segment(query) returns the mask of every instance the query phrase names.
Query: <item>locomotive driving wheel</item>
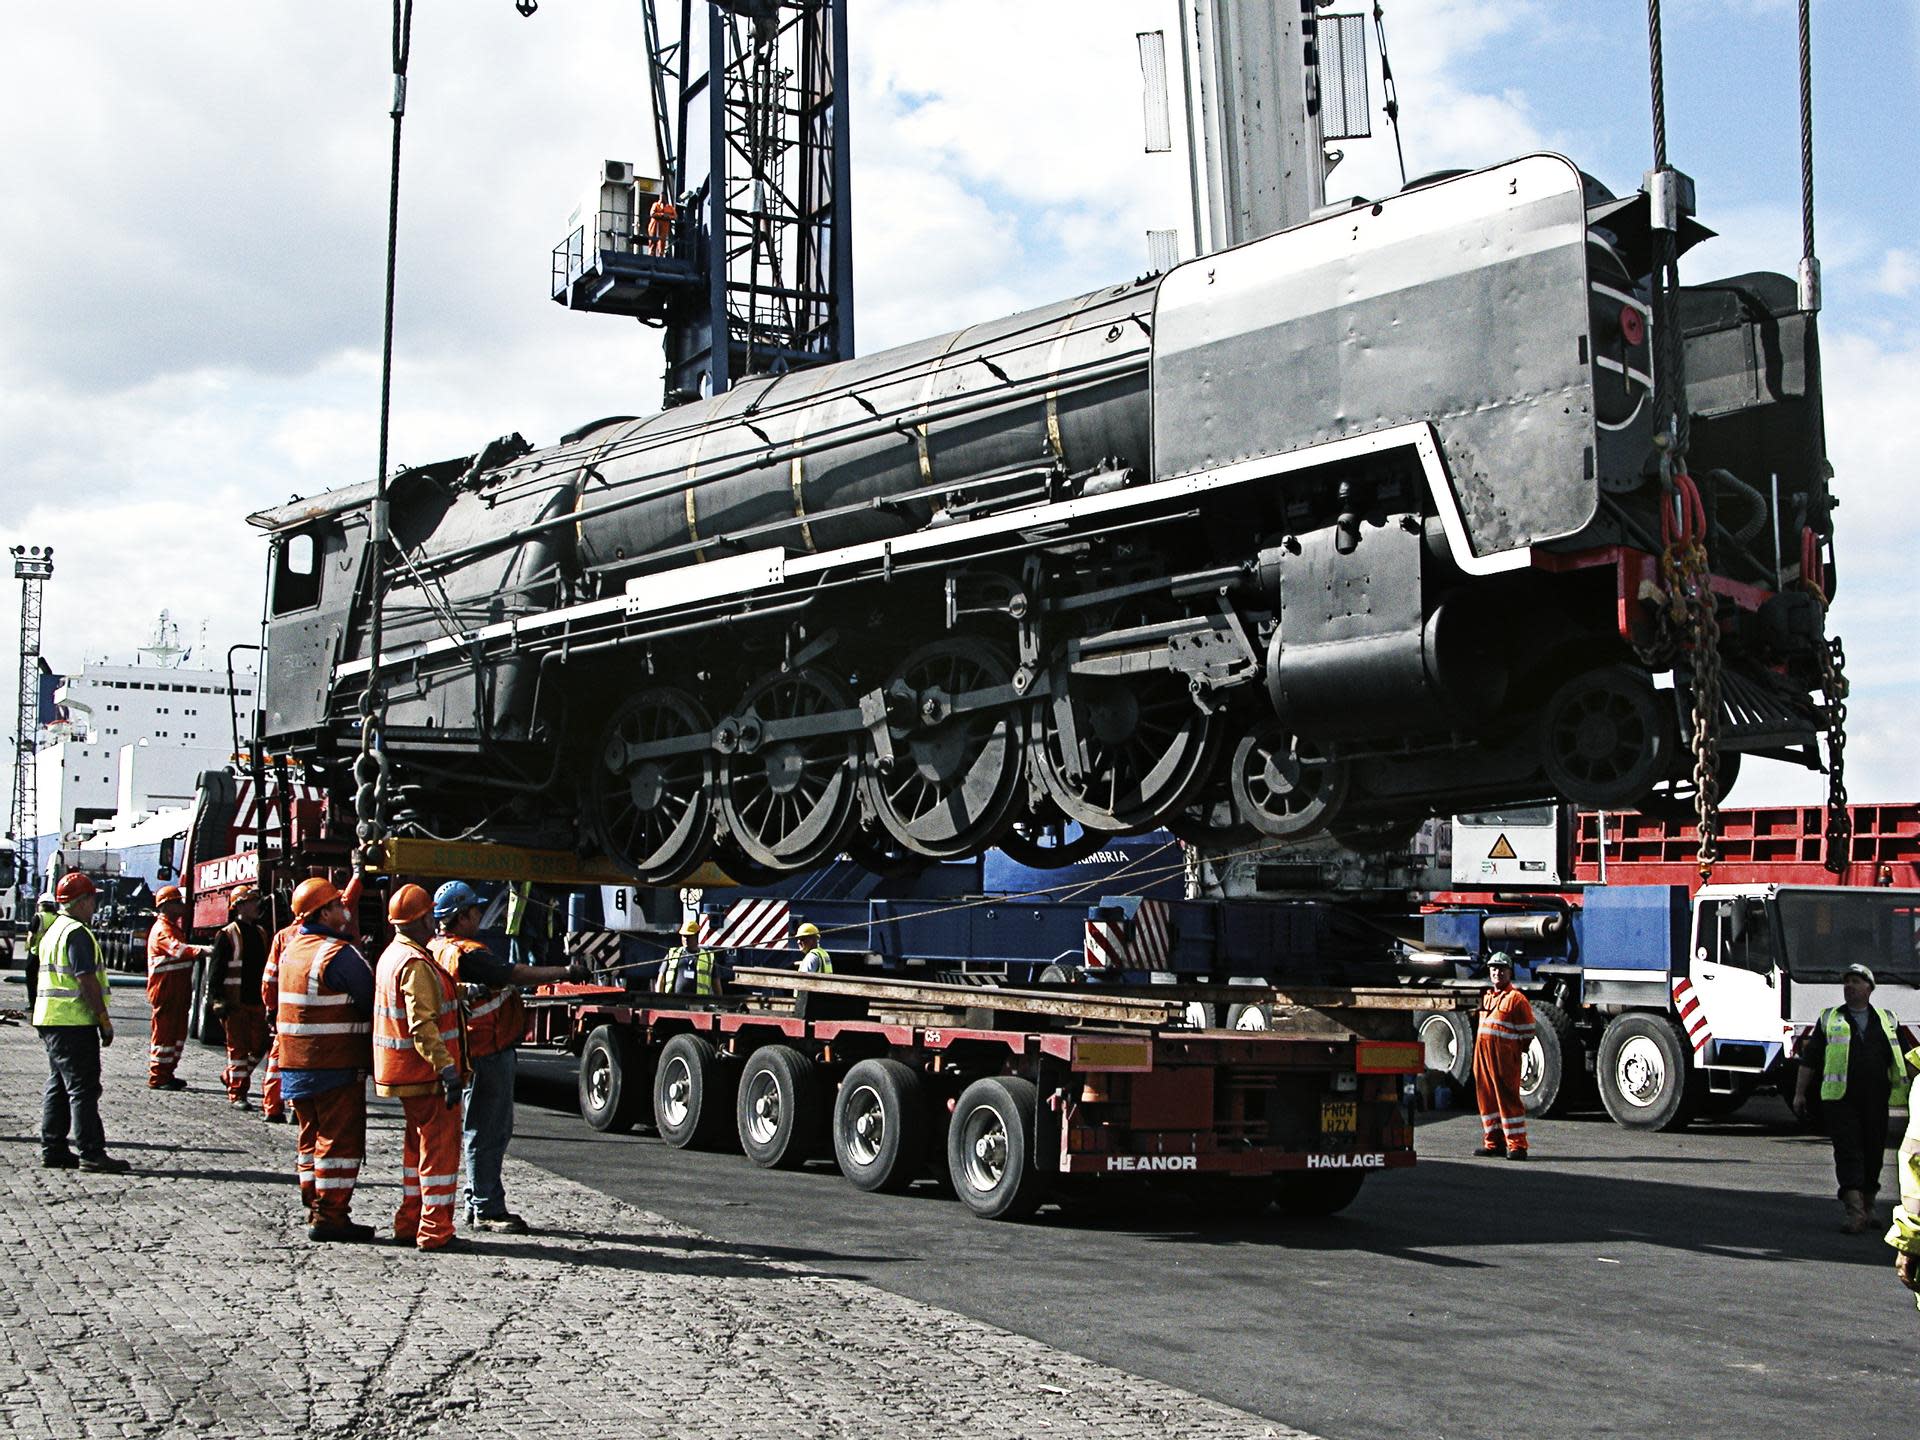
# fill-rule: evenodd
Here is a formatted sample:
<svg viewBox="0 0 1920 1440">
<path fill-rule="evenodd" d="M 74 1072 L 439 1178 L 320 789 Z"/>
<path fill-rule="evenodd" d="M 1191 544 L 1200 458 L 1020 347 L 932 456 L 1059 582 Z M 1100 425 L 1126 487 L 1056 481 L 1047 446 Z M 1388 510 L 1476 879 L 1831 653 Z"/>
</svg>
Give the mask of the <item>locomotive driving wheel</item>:
<svg viewBox="0 0 1920 1440">
<path fill-rule="evenodd" d="M 839 728 L 827 717 L 852 709 L 850 696 L 834 678 L 815 668 L 768 676 L 749 689 L 736 713 L 718 727 L 722 745 L 718 787 L 720 810 L 735 844 L 753 862 L 781 871 L 808 868 L 837 852 L 855 816 L 861 735 L 857 727 Z"/>
<path fill-rule="evenodd" d="M 1064 815 L 1091 831 L 1122 832 L 1152 828 L 1183 807 L 1208 776 L 1217 753 L 1214 718 L 1195 704 L 1184 681 L 1167 671 L 1116 677 L 1079 674 L 1037 708 L 1033 741 L 1034 762 L 1048 796 Z"/>
<path fill-rule="evenodd" d="M 679 688 L 663 687 L 643 692 L 621 705 L 608 719 L 586 778 L 585 808 L 590 826 L 606 853 L 648 885 L 672 885 L 694 870 L 705 856 L 712 841 L 710 722 L 697 700 Z"/>
<path fill-rule="evenodd" d="M 1245 733 L 1236 745 L 1229 777 L 1236 818 L 1268 837 L 1302 839 L 1322 832 L 1339 814 L 1348 792 L 1348 768 L 1345 762 L 1327 758 L 1314 747 L 1285 732 L 1278 724 L 1264 723 Z"/>
<path fill-rule="evenodd" d="M 1010 686 L 1012 667 L 992 645 L 970 637 L 955 635 L 919 648 L 903 662 L 888 684 L 890 759 L 875 756 L 864 780 L 865 795 L 882 830 L 905 849 L 937 860 L 967 856 L 991 845 L 1005 829 L 1022 794 L 1022 738 L 1016 710 L 1011 704 L 968 710 L 955 705 L 967 695 Z"/>
</svg>

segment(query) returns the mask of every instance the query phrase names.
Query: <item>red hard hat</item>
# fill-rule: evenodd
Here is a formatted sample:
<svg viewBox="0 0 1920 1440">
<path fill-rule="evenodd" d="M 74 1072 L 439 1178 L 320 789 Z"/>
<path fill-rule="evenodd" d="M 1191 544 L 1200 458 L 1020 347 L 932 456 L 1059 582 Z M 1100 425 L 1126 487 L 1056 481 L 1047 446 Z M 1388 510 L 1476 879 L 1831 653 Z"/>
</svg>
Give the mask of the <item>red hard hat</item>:
<svg viewBox="0 0 1920 1440">
<path fill-rule="evenodd" d="M 155 896 L 155 903 L 157 907 L 163 907 L 170 904 L 185 904 L 184 894 L 180 887 L 173 885 L 169 885 L 162 888 Z"/>
<path fill-rule="evenodd" d="M 340 892 L 331 881 L 323 877 L 314 877 L 302 882 L 295 889 L 292 896 L 292 908 L 296 917 L 304 918 L 341 899 Z"/>
<path fill-rule="evenodd" d="M 388 919 L 398 925 L 425 918 L 431 915 L 433 905 L 432 898 L 425 889 L 416 884 L 409 883 L 401 886 L 391 896 L 388 907 Z"/>
<path fill-rule="evenodd" d="M 97 894 L 97 888 L 88 875 L 77 871 L 68 871 L 59 881 L 53 894 L 57 902 L 66 903 L 82 897 Z"/>
</svg>

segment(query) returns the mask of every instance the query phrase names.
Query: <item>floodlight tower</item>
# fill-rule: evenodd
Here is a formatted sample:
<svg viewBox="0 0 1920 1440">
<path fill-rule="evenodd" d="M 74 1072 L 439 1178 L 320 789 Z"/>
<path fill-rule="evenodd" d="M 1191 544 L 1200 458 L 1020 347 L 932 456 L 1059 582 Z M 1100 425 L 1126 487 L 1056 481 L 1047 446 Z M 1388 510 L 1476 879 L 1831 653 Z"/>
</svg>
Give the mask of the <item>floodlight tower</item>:
<svg viewBox="0 0 1920 1440">
<path fill-rule="evenodd" d="M 16 772 L 9 831 L 14 839 L 22 896 L 37 893 L 37 804 L 34 739 L 39 717 L 39 667 L 43 585 L 53 574 L 52 547 L 13 545 L 14 577 L 21 582 Z"/>
</svg>

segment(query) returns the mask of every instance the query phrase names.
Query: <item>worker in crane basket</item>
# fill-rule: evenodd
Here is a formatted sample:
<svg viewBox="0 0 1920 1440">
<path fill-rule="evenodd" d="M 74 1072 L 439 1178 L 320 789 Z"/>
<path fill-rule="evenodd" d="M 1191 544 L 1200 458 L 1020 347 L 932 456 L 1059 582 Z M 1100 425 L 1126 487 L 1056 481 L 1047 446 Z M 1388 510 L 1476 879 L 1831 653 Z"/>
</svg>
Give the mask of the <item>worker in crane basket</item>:
<svg viewBox="0 0 1920 1440">
<path fill-rule="evenodd" d="M 1813 1078 L 1818 1074 L 1821 1117 L 1832 1144 L 1838 1192 L 1844 1212 L 1843 1233 L 1862 1234 L 1873 1222 L 1873 1207 L 1883 1171 L 1891 1107 L 1906 1104 L 1908 1083 L 1896 1019 L 1891 1011 L 1870 1004 L 1875 985 L 1874 972 L 1864 963 L 1852 963 L 1842 976 L 1843 1003 L 1823 1011 L 1801 1050 L 1793 1106 L 1797 1115 L 1807 1116 Z"/>
<path fill-rule="evenodd" d="M 564 967 L 508 963 L 495 956 L 480 938 L 484 901 L 472 886 L 458 880 L 445 883 L 433 894 L 433 915 L 439 932 L 429 945 L 436 962 L 463 988 L 466 1004 L 465 1054 L 469 1075 L 463 1095 L 462 1160 L 464 1208 L 470 1224 L 483 1231 L 527 1233 L 526 1220 L 508 1209 L 501 1170 L 513 1130 L 517 1049 L 525 1035 L 526 1019 L 517 986 L 585 980 L 590 972 L 583 960 Z"/>
<path fill-rule="evenodd" d="M 802 947 L 804 952 L 795 969 L 802 973 L 833 974 L 834 968 L 830 954 L 820 942 L 820 932 L 817 926 L 811 922 L 804 922 L 796 929 L 796 943 Z"/>
<path fill-rule="evenodd" d="M 221 1075 L 232 1108 L 247 1111 L 252 1108 L 247 1096 L 252 1073 L 264 1056 L 267 1043 L 267 1019 L 262 996 L 262 984 L 271 940 L 260 920 L 261 902 L 258 890 L 252 885 L 241 885 L 228 896 L 228 922 L 214 937 L 207 985 L 213 1010 L 223 1020 L 228 1064 Z"/>
<path fill-rule="evenodd" d="M 1920 1306 L 1920 1105 L 1909 1109 L 1909 1117 L 1897 1159 L 1900 1201 L 1893 1211 L 1890 1227 L 1884 1239 L 1896 1250 L 1895 1271 L 1900 1281 L 1916 1294 L 1916 1304 Z M 1920 1044 L 1906 1051 L 1905 1061 L 1909 1074 L 1920 1074 Z"/>
<path fill-rule="evenodd" d="M 211 953 L 211 947 L 192 943 L 188 936 L 186 899 L 180 887 L 168 884 L 155 895 L 157 914 L 147 939 L 147 992 L 150 1008 L 149 1088 L 176 1091 L 188 1088 L 176 1073 L 187 1036 L 194 963 Z"/>
<path fill-rule="evenodd" d="M 464 1245 L 455 1238 L 454 1207 L 460 1172 L 462 1099 L 466 1080 L 463 1067 L 463 1022 L 458 986 L 427 947 L 433 933 L 433 901 L 418 884 L 404 884 L 394 891 L 387 911 L 396 933 L 377 963 L 375 981 L 374 1080 L 378 1094 L 402 1100 L 404 1121 L 402 1199 L 394 1219 L 394 1238 L 428 1252 Z"/>
<path fill-rule="evenodd" d="M 1535 1020 L 1530 1002 L 1513 984 L 1513 961 L 1506 952 L 1494 952 L 1487 964 L 1490 987 L 1482 996 L 1472 1062 L 1473 1078 L 1483 1129 L 1482 1147 L 1474 1153 L 1487 1157 L 1505 1156 L 1508 1160 L 1526 1160 L 1529 1147 L 1525 1106 L 1520 1093 L 1524 1055 L 1533 1035 Z"/>
<path fill-rule="evenodd" d="M 89 926 L 97 901 L 97 889 L 87 876 L 77 871 L 64 874 L 53 892 L 60 911 L 42 933 L 37 949 L 41 981 L 30 1018 L 47 1051 L 50 1073 L 43 1095 L 41 1130 L 42 1166 L 48 1168 L 123 1174 L 131 1168 L 127 1162 L 109 1155 L 99 1111 L 102 1047 L 110 1045 L 114 1035 L 100 963 L 100 948 Z"/>
<path fill-rule="evenodd" d="M 669 253 L 672 243 L 673 233 L 678 221 L 679 209 L 664 191 L 653 203 L 649 212 L 646 239 L 648 253 L 656 257 L 664 257 Z"/>
<path fill-rule="evenodd" d="M 299 1129 L 297 1169 L 311 1165 L 308 1238 L 323 1242 L 371 1240 L 374 1228 L 351 1221 L 350 1206 L 365 1152 L 365 1075 L 372 1067 L 373 971 L 350 937 L 351 922 L 345 895 L 326 877 L 312 877 L 293 891 L 292 904 L 298 927 L 281 952 L 277 975 L 278 1001 L 275 1026 L 283 1095 L 292 1105 Z"/>
<path fill-rule="evenodd" d="M 704 998 L 716 997 L 723 992 L 718 960 L 713 950 L 699 943 L 699 921 L 688 917 L 680 928 L 681 944 L 671 948 L 664 957 L 655 985 L 657 993 Z"/>
</svg>

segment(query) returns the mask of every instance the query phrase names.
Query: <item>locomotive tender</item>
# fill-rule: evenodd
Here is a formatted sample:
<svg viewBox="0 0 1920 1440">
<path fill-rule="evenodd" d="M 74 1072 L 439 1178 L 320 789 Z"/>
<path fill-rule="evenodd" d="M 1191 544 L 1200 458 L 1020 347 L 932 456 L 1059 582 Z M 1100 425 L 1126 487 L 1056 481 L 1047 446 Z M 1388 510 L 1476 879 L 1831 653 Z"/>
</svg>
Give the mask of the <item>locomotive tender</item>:
<svg viewBox="0 0 1920 1440">
<path fill-rule="evenodd" d="M 477 454 L 394 475 L 378 670 L 369 657 L 372 483 L 253 515 L 271 537 L 264 737 L 345 799 L 371 676 L 394 829 L 603 850 L 647 883 L 673 883 L 711 856 L 735 871 L 803 869 L 837 853 L 962 856 L 1070 819 L 1092 833 L 1145 829 L 1385 843 L 1423 815 L 1561 795 L 1587 808 L 1626 806 L 1691 782 L 1688 656 L 1665 596 L 1647 198 L 1614 199 L 1562 157 L 1541 154 L 1409 189 L 1125 285 L 837 365 L 746 381 L 722 396 L 646 417 L 602 419 L 541 450 L 509 435 Z M 1686 393 L 1721 635 L 1723 774 L 1743 752 L 1816 766 L 1824 606 L 1810 590 L 1832 539 L 1815 330 L 1785 276 L 1757 274 L 1682 291 Z"/>
</svg>

